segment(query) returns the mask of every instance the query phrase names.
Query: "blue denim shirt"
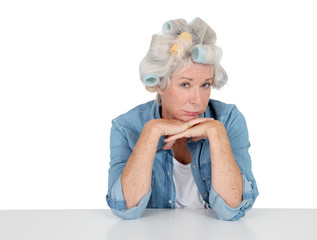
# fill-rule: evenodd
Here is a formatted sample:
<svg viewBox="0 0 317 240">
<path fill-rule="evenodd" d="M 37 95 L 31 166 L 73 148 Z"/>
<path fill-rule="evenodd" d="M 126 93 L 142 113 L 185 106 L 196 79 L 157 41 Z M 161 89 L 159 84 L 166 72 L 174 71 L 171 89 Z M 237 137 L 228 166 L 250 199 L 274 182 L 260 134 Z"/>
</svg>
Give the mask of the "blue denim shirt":
<svg viewBox="0 0 317 240">
<path fill-rule="evenodd" d="M 113 213 L 123 219 L 133 219 L 140 218 L 146 208 L 175 208 L 176 195 L 175 188 L 173 181 L 173 150 L 163 150 L 164 143 L 163 141 L 165 137 L 160 137 L 153 165 L 151 187 L 149 191 L 141 200 L 137 206 L 127 210 L 125 201 L 123 195 L 121 181 L 121 174 L 138 140 L 144 125 L 150 120 L 160 118 L 159 106 L 155 101 L 151 101 L 134 108 L 128 112 L 116 118 L 112 121 L 112 125 L 110 139 L 110 163 L 108 183 L 108 193 L 106 197 L 107 202 Z M 211 183 L 211 171 L 210 148 L 208 139 L 204 139 L 194 142 L 189 139 L 187 145 L 192 157 L 191 167 L 193 176 L 196 184 L 203 199 L 215 212 L 218 218 L 224 220 L 236 220 L 245 215 L 245 212 L 252 207 L 259 193 L 257 187 L 251 168 L 251 160 L 248 151 L 250 146 L 247 127 L 245 119 L 235 105 L 231 104 L 226 104 L 216 100 L 210 99 L 207 109 L 200 117 L 213 118 L 223 123 L 226 129 L 234 157 L 238 165 L 242 175 L 243 183 L 243 200 L 237 208 L 231 208 L 215 191 Z"/>
</svg>

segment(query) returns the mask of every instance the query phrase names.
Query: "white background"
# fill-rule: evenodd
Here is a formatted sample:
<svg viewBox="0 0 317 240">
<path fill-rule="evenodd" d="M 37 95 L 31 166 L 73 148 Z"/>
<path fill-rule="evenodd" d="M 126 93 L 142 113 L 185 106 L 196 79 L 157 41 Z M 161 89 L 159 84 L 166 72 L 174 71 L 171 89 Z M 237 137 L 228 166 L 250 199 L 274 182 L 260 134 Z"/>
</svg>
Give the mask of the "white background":
<svg viewBox="0 0 317 240">
<path fill-rule="evenodd" d="M 111 119 L 137 105 L 155 98 L 155 94 L 147 93 L 139 80 L 138 69 L 139 63 L 148 50 L 152 34 L 160 32 L 164 21 L 177 18 L 184 18 L 189 22 L 198 15 L 216 31 L 218 38 L 217 43 L 223 50 L 222 64 L 229 76 L 228 84 L 220 91 L 212 90 L 211 98 L 236 104 L 247 120 L 251 145 L 252 168 L 260 193 L 254 207 L 283 208 L 317 208 L 316 182 L 316 138 L 317 134 L 316 97 L 317 16 L 314 1 L 222 1 L 183 0 L 137 1 L 99 1 L 89 0 L 19 1 L 0 1 L 0 209 L 49 209 L 108 208 L 105 200 L 109 162 L 109 134 Z"/>
</svg>

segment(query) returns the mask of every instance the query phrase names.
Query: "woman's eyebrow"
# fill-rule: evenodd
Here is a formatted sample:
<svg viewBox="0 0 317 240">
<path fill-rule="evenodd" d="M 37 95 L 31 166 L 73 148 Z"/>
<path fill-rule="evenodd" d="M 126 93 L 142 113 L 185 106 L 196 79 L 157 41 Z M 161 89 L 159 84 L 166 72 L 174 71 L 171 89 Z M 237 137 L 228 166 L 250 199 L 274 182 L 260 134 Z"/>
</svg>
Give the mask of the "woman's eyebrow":
<svg viewBox="0 0 317 240">
<path fill-rule="evenodd" d="M 194 81 L 193 80 L 192 78 L 182 77 L 179 79 L 186 79 L 190 81 Z"/>
<path fill-rule="evenodd" d="M 190 81 L 194 81 L 193 80 L 192 78 L 182 77 L 179 79 L 186 79 Z M 214 79 L 212 78 L 208 78 L 210 79 L 206 79 L 205 82 L 212 80 Z"/>
</svg>

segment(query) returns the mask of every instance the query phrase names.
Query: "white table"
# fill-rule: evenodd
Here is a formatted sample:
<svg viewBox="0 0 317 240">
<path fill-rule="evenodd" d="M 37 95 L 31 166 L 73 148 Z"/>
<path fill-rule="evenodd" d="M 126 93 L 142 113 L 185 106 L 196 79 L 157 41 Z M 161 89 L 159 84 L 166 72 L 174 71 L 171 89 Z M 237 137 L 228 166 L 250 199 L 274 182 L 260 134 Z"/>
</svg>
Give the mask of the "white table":
<svg viewBox="0 0 317 240">
<path fill-rule="evenodd" d="M 284 239 L 288 240 L 292 239 L 301 240 L 317 239 L 317 209 L 253 209 L 247 212 L 246 216 L 236 221 L 230 222 L 217 220 L 212 210 L 170 209 L 147 209 L 141 219 L 133 220 L 122 220 L 113 215 L 109 209 L 97 209 L 95 210 L 0 210 L 0 239 L 3 240 L 38 240 L 64 239 L 71 240 L 78 240 L 85 239 L 89 240 L 106 239 L 113 239 L 117 240 L 124 239 L 148 240 L 157 239 L 163 240 L 170 239 L 176 240 L 191 239 L 199 240 L 210 239 L 232 239 L 236 240 L 240 239 L 247 240 L 263 239 L 267 240 L 278 239 Z"/>
</svg>

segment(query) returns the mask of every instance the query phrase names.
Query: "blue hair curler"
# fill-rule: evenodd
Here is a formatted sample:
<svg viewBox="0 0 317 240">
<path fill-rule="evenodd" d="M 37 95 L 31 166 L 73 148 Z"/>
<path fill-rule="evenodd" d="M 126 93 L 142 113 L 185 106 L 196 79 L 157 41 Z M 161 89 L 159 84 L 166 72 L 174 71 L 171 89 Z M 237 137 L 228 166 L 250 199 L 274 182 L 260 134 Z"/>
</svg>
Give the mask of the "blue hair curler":
<svg viewBox="0 0 317 240">
<path fill-rule="evenodd" d="M 201 45 L 195 45 L 192 51 L 192 57 L 194 62 L 206 64 L 214 64 L 220 60 L 220 56 L 221 54 L 218 48 L 216 47 L 214 48 L 215 52 L 215 57 L 211 59 L 205 59 L 203 56 L 203 52 L 208 54 L 205 54 L 208 56 L 211 49 L 205 46 Z"/>
<path fill-rule="evenodd" d="M 168 31 L 172 29 L 172 25 L 171 25 L 170 21 L 168 21 L 164 23 L 162 28 L 163 32 Z"/>
<path fill-rule="evenodd" d="M 193 24 L 198 18 L 197 16 L 196 18 L 195 18 L 188 24 L 189 26 Z"/>
<path fill-rule="evenodd" d="M 154 86 L 158 84 L 160 80 L 159 77 L 158 77 L 154 75 L 145 75 L 142 79 L 143 84 L 146 86 L 150 87 Z"/>
</svg>

